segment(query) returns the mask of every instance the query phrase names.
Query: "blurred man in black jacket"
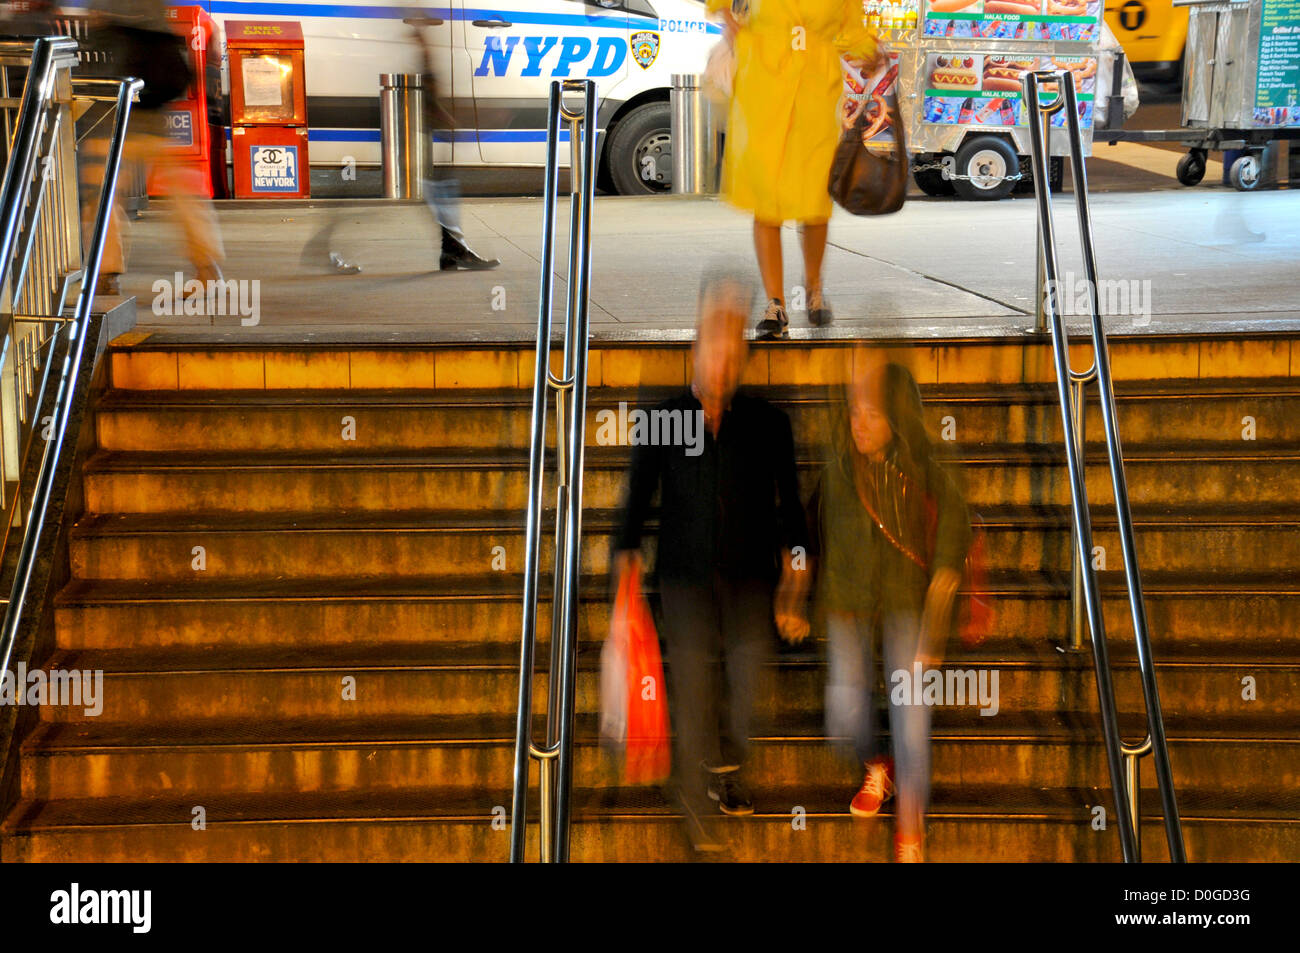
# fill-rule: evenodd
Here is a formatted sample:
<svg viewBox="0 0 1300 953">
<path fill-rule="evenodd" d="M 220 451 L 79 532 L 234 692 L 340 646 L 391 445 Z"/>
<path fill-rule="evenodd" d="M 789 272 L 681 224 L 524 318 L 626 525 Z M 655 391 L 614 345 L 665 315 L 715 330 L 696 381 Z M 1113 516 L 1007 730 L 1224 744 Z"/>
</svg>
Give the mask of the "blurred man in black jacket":
<svg viewBox="0 0 1300 953">
<path fill-rule="evenodd" d="M 747 355 L 744 333 L 753 291 L 735 279 L 708 280 L 703 290 L 690 390 L 659 405 L 652 413 L 692 415 L 702 424 L 703 442 L 643 442 L 634 449 L 627 500 L 616 542 L 615 572 L 626 572 L 637 558 L 644 524 L 656 489 L 661 495 L 656 569 L 663 612 L 663 635 L 668 650 L 671 711 L 677 745 L 674 776 L 692 839 L 699 850 L 717 848 L 698 820 L 710 797 L 726 815 L 752 814 L 752 799 L 740 775 L 762 666 L 774 642 L 774 591 L 797 588 L 792 551 L 807 545 L 807 528 L 797 485 L 791 424 L 786 414 L 763 399 L 737 392 Z M 807 633 L 782 625 L 782 635 L 795 642 Z M 683 426 L 681 434 L 699 433 L 699 429 Z"/>
</svg>

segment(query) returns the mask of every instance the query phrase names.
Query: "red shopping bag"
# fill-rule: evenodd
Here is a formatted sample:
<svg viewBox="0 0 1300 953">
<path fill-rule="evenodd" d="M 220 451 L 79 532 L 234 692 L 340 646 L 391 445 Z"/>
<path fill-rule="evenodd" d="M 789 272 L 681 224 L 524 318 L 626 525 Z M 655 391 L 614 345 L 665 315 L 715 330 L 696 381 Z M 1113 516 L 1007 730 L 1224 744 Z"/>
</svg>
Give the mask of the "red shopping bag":
<svg viewBox="0 0 1300 953">
<path fill-rule="evenodd" d="M 650 609 L 641 591 L 639 570 L 633 569 L 624 573 L 619 585 L 612 616 L 610 639 L 616 639 L 626 670 L 626 717 L 624 778 L 628 783 L 641 784 L 657 782 L 667 777 L 671 766 L 668 714 L 659 644 Z"/>
</svg>

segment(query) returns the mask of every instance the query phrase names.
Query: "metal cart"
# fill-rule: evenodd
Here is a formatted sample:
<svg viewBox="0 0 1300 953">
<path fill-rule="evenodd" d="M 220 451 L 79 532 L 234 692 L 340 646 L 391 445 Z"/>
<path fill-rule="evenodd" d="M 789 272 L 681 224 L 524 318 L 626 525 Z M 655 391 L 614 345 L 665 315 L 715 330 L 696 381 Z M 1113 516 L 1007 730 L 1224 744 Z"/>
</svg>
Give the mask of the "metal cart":
<svg viewBox="0 0 1300 953">
<path fill-rule="evenodd" d="M 1174 5 L 1189 7 L 1189 30 L 1184 69 L 1181 128 L 1176 130 L 1098 130 L 1096 139 L 1109 142 L 1177 142 L 1189 149 L 1176 168 L 1178 181 L 1191 187 L 1203 181 L 1210 152 L 1235 150 L 1241 153 L 1229 165 L 1229 181 L 1240 191 L 1250 191 L 1284 178 L 1274 174 L 1278 143 L 1300 139 L 1300 0 L 1174 0 Z"/>
<path fill-rule="evenodd" d="M 1093 102 L 1099 63 L 1102 6 L 1099 0 L 1025 0 L 1013 14 L 1011 0 L 987 0 L 972 0 L 956 11 L 954 0 L 945 0 L 942 11 L 932 9 L 930 0 L 922 0 L 916 29 L 882 30 L 883 45 L 891 54 L 890 67 L 860 84 L 847 77 L 844 124 L 851 124 L 855 103 L 883 114 L 886 103 L 905 124 L 909 151 L 916 155 L 912 171 L 919 189 L 933 196 L 956 196 L 969 200 L 999 200 L 1015 191 L 1032 192 L 1031 143 L 1021 91 L 1021 79 L 1027 71 L 1057 68 L 1072 69 L 1078 83 L 1082 149 L 1091 154 Z M 1061 187 L 1064 157 L 1070 154 L 1063 114 L 1054 117 L 1049 136 L 1051 188 Z M 882 121 L 868 141 L 891 141 L 889 121 Z"/>
</svg>

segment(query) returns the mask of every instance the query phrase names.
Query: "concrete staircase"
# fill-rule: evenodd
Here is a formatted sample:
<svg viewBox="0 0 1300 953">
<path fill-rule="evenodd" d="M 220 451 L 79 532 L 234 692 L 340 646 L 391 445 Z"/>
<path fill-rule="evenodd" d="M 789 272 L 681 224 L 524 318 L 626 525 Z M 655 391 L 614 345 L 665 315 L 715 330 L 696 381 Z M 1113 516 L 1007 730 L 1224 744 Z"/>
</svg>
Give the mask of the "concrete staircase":
<svg viewBox="0 0 1300 953">
<path fill-rule="evenodd" d="M 72 579 L 57 601 L 55 650 L 40 665 L 104 671 L 103 713 L 47 706 L 22 742 L 17 792 L 0 829 L 3 860 L 504 860 L 510 795 L 532 352 L 526 348 L 238 347 L 160 342 L 132 334 L 111 351 L 112 388 L 95 411 L 97 450 L 82 473 L 86 510 L 69 537 Z M 1300 339 L 1120 339 L 1112 356 L 1152 634 L 1190 860 L 1288 860 L 1300 855 L 1300 547 Z M 897 348 L 922 383 L 933 433 L 954 426 L 953 456 L 987 529 L 1000 622 L 995 636 L 974 652 L 953 645 L 949 666 L 998 670 L 1001 708 L 989 718 L 973 707 L 936 710 L 930 852 L 932 860 L 1118 860 L 1118 832 L 1094 829 L 1097 805 L 1113 815 L 1090 656 L 1062 652 L 1068 623 L 1068 495 L 1049 355 L 1044 346 L 995 339 Z M 627 448 L 596 446 L 595 413 L 683 385 L 690 373 L 684 345 L 607 345 L 592 351 L 573 851 L 574 860 L 685 860 L 690 854 L 671 807 L 655 789 L 619 787 L 617 764 L 595 743 L 599 644 L 606 630 L 608 542 L 624 484 Z M 751 771 L 758 814 L 722 824 L 734 860 L 862 860 L 888 857 L 891 820 L 852 821 L 846 806 L 861 776 L 823 737 L 821 651 L 774 654 Z M 832 383 L 854 355 L 829 343 L 757 346 L 747 378 L 791 412 L 806 489 L 828 426 Z M 1141 739 L 1141 704 L 1112 515 L 1099 510 L 1096 541 L 1108 554 L 1106 606 L 1127 738 Z M 1152 769 L 1143 770 L 1146 859 L 1165 857 Z M 1089 480 L 1097 501 L 1111 498 L 1101 447 L 1091 443 Z"/>
</svg>

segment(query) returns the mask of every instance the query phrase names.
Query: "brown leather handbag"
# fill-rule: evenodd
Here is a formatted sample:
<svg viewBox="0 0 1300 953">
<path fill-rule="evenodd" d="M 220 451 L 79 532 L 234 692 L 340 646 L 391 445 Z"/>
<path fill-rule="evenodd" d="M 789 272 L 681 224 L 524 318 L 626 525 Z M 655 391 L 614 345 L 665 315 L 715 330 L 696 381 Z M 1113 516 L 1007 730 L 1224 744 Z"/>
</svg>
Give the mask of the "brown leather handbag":
<svg viewBox="0 0 1300 953">
<path fill-rule="evenodd" d="M 844 131 L 836 151 L 829 176 L 828 191 L 834 202 L 851 214 L 863 216 L 888 214 L 899 211 L 905 203 L 910 175 L 910 161 L 901 119 L 895 110 L 891 120 L 896 140 L 889 152 L 868 148 L 864 143 L 879 130 L 890 110 L 882 96 L 875 96 L 861 109 L 850 127 Z"/>
</svg>

